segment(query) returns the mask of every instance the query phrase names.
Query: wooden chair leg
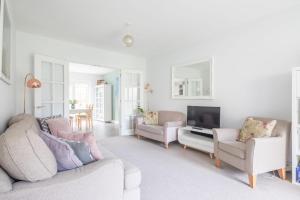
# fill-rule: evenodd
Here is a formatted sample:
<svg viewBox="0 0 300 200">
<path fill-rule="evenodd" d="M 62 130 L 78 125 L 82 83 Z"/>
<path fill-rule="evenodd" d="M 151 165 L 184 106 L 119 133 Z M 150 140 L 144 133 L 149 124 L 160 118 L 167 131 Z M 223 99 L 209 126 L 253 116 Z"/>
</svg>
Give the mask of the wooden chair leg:
<svg viewBox="0 0 300 200">
<path fill-rule="evenodd" d="M 215 161 L 215 165 L 217 168 L 221 168 L 221 160 L 216 158 Z"/>
<path fill-rule="evenodd" d="M 249 186 L 252 188 L 255 188 L 256 186 L 256 175 L 248 175 L 249 182 Z"/>
<path fill-rule="evenodd" d="M 278 170 L 279 177 L 283 180 L 287 179 L 286 178 L 286 169 L 284 168 L 282 168 Z"/>
</svg>

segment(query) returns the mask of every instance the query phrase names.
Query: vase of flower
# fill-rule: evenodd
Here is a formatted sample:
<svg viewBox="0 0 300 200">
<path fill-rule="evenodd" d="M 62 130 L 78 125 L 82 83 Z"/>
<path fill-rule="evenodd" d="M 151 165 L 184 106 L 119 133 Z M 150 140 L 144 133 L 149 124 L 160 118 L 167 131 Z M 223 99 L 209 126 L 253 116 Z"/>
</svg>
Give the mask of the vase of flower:
<svg viewBox="0 0 300 200">
<path fill-rule="evenodd" d="M 69 100 L 69 104 L 71 105 L 71 109 L 75 109 L 75 106 L 77 101 L 74 99 L 73 100 Z"/>
</svg>

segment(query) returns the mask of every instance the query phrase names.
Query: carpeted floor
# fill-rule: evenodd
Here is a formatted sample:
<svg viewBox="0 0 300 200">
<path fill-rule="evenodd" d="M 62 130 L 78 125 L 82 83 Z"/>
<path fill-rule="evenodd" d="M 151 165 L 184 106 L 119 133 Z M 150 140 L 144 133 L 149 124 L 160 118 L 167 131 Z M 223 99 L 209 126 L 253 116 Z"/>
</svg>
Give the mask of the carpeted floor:
<svg viewBox="0 0 300 200">
<path fill-rule="evenodd" d="M 140 168 L 142 173 L 141 198 L 143 200 L 230 200 L 248 200 L 252 199 L 259 200 L 287 200 L 300 199 L 300 187 L 291 184 L 287 181 L 283 181 L 270 173 L 263 174 L 258 176 L 257 186 L 254 190 L 247 186 L 247 175 L 228 165 L 223 164 L 221 169 L 214 168 L 214 160 L 210 159 L 208 155 L 191 149 L 184 150 L 179 144 L 170 144 L 168 149 L 164 149 L 163 146 L 150 140 L 139 140 L 132 136 L 122 137 L 113 137 L 102 140 L 101 143 L 107 148 L 122 159 L 126 159 Z"/>
</svg>

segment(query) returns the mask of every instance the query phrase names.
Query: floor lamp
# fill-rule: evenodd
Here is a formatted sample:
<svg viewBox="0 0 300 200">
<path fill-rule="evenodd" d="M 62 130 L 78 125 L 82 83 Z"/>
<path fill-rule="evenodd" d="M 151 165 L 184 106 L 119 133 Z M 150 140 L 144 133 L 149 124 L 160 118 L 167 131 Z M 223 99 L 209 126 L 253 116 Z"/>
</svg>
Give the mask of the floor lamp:
<svg viewBox="0 0 300 200">
<path fill-rule="evenodd" d="M 33 89 L 40 88 L 41 86 L 41 82 L 37 79 L 35 77 L 32 73 L 27 73 L 29 74 L 26 74 L 24 81 L 24 113 L 26 113 L 26 92 L 27 88 L 29 88 Z"/>
</svg>

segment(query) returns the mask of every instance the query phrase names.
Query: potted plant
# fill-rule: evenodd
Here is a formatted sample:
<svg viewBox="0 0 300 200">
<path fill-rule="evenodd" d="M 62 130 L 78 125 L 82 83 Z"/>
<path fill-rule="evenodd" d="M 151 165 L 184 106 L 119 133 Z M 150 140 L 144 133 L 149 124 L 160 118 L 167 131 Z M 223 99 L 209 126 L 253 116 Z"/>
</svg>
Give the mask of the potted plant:
<svg viewBox="0 0 300 200">
<path fill-rule="evenodd" d="M 139 116 L 143 116 L 144 114 L 144 109 L 140 106 L 138 106 L 136 110 L 136 114 Z"/>
<path fill-rule="evenodd" d="M 73 100 L 69 100 L 69 104 L 71 105 L 71 109 L 75 109 L 75 105 L 77 102 L 74 98 Z"/>
</svg>

